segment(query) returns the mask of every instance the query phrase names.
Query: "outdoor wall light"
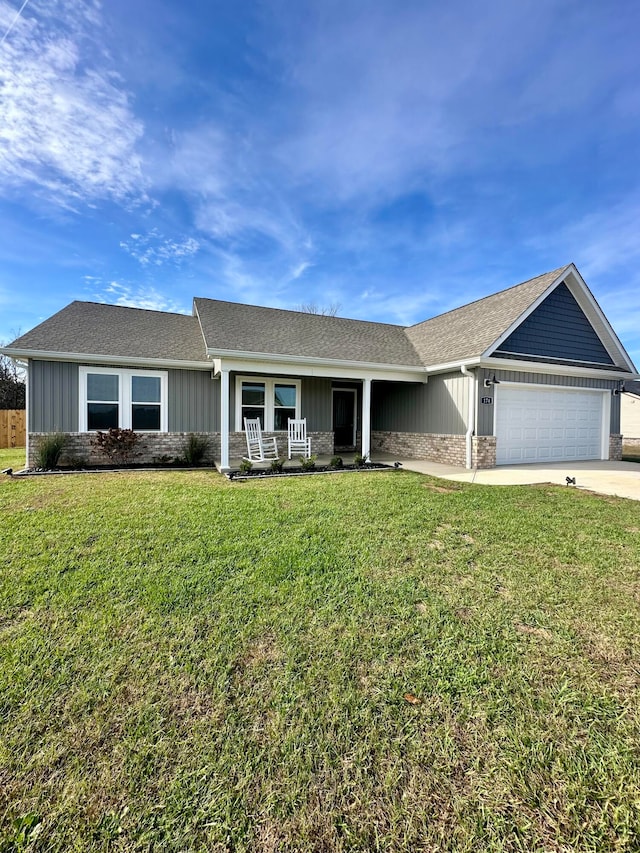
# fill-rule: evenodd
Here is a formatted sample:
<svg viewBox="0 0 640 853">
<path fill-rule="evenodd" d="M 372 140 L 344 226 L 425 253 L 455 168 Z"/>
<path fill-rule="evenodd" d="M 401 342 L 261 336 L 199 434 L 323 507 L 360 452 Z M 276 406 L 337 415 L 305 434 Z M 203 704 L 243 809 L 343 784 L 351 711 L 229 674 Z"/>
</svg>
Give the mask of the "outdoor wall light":
<svg viewBox="0 0 640 853">
<path fill-rule="evenodd" d="M 500 384 L 500 380 L 497 379 L 495 373 L 492 376 L 484 379 L 484 388 L 488 388 L 494 385 Z"/>
</svg>

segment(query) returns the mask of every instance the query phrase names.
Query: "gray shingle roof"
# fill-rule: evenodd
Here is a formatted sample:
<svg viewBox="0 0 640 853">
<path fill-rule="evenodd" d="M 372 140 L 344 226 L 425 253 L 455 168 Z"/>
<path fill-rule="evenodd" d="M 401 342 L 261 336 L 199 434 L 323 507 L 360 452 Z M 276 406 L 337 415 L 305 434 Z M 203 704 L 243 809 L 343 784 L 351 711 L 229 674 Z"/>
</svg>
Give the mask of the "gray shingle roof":
<svg viewBox="0 0 640 853">
<path fill-rule="evenodd" d="M 193 300 L 197 315 L 192 316 L 87 302 L 74 302 L 12 343 L 9 348 L 15 350 L 111 356 L 130 359 L 161 359 L 167 361 L 206 362 L 206 346 L 214 352 L 232 351 L 405 366 L 431 366 L 479 356 L 523 314 L 540 295 L 570 267 L 565 266 L 515 286 L 407 328 L 397 325 L 332 317 L 202 298 Z"/>
<path fill-rule="evenodd" d="M 13 342 L 10 349 L 102 355 L 118 357 L 145 358 L 182 361 L 207 361 L 203 337 L 196 317 L 164 312 L 87 302 L 75 301 Z"/>
<path fill-rule="evenodd" d="M 420 366 L 421 362 L 402 326 L 319 315 L 280 309 L 267 308 L 215 300 L 198 298 L 194 300 L 207 345 L 212 350 L 231 350 L 351 361 L 409 366 Z"/>
<path fill-rule="evenodd" d="M 457 361 L 461 359 L 479 356 L 519 318 L 531 305 L 569 266 L 565 266 L 410 327 L 405 332 L 425 365 L 434 365 Z"/>
</svg>

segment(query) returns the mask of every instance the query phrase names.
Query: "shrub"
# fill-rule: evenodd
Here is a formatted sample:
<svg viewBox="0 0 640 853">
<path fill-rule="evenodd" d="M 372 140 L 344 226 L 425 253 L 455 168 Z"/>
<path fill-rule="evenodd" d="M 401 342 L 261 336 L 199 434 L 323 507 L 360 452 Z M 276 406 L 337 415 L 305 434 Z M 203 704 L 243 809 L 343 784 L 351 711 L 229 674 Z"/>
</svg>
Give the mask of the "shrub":
<svg viewBox="0 0 640 853">
<path fill-rule="evenodd" d="M 330 464 L 331 469 L 332 468 L 338 469 L 343 467 L 343 460 L 341 456 L 336 455 L 331 458 L 329 465 Z"/>
<path fill-rule="evenodd" d="M 91 446 L 101 452 L 113 463 L 126 465 L 131 463 L 138 453 L 136 446 L 138 442 L 138 435 L 131 429 L 111 428 L 106 432 L 97 431 L 95 437 L 91 439 Z"/>
<path fill-rule="evenodd" d="M 300 464 L 303 471 L 310 471 L 315 470 L 317 458 L 315 454 L 308 457 L 300 457 Z"/>
<path fill-rule="evenodd" d="M 253 463 L 248 459 L 242 459 L 239 467 L 241 473 L 249 473 L 253 467 Z"/>
<path fill-rule="evenodd" d="M 271 462 L 269 470 L 274 473 L 282 473 L 284 468 L 284 459 L 278 458 L 274 458 Z"/>
<path fill-rule="evenodd" d="M 174 462 L 181 462 L 181 459 L 175 459 L 171 455 L 165 454 L 153 457 L 152 461 L 154 465 L 164 466 L 168 466 Z"/>
<path fill-rule="evenodd" d="M 55 433 L 44 437 L 39 443 L 35 457 L 36 467 L 47 470 L 57 467 L 58 463 L 66 442 L 66 435 L 62 433 Z"/>
<path fill-rule="evenodd" d="M 354 456 L 354 464 L 356 468 L 362 468 L 366 466 L 367 462 L 367 458 L 359 453 Z"/>
<path fill-rule="evenodd" d="M 210 441 L 208 437 L 190 433 L 187 437 L 182 448 L 185 460 L 188 465 L 195 466 L 201 465 L 210 447 Z"/>
<path fill-rule="evenodd" d="M 83 470 L 89 467 L 88 461 L 85 457 L 81 456 L 70 456 L 67 453 L 66 458 L 66 465 L 70 470 L 78 471 Z"/>
</svg>

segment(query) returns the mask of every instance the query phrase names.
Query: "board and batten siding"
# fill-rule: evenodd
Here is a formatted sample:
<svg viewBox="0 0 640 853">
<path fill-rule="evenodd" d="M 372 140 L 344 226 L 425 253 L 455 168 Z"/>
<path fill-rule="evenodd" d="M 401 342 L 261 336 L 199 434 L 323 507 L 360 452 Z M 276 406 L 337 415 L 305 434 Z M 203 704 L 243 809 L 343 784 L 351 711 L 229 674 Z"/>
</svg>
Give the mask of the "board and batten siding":
<svg viewBox="0 0 640 853">
<path fill-rule="evenodd" d="M 562 283 L 549 295 L 529 317 L 525 319 L 499 347 L 494 355 L 500 357 L 513 353 L 538 356 L 542 361 L 545 357 L 571 360 L 578 363 L 584 362 L 613 365 L 613 361 L 596 332 L 566 285 Z"/>
<path fill-rule="evenodd" d="M 611 390 L 618 386 L 617 380 L 612 380 L 574 376 L 565 376 L 518 371 L 479 369 L 478 374 L 478 408 L 476 433 L 480 436 L 493 436 L 494 420 L 494 409 L 495 395 L 493 387 L 483 388 L 484 379 L 494 375 L 500 382 L 516 382 L 528 384 Z M 611 397 L 611 412 L 610 431 L 612 435 L 620 432 L 620 394 Z M 482 397 L 489 397 L 493 400 L 491 404 L 482 404 Z"/>
<path fill-rule="evenodd" d="M 79 378 L 78 365 L 73 363 L 35 360 L 30 360 L 28 384 L 29 404 L 29 432 L 77 432 L 79 415 Z"/>
<path fill-rule="evenodd" d="M 301 416 L 307 419 L 307 430 L 311 432 L 330 432 L 332 428 L 332 383 L 330 379 L 315 377 L 303 377 L 301 383 Z"/>
<path fill-rule="evenodd" d="M 29 370 L 29 432 L 77 432 L 79 428 L 79 365 L 75 363 L 52 361 L 31 360 Z M 212 380 L 210 371 L 202 371 L 171 369 L 168 373 L 169 432 L 213 432 L 218 430 L 220 393 L 218 380 Z M 118 366 L 113 365 L 113 370 L 119 370 Z"/>
<path fill-rule="evenodd" d="M 210 371 L 170 369 L 168 373 L 168 421 L 169 432 L 219 432 L 220 416 L 220 377 L 212 379 Z"/>
<path fill-rule="evenodd" d="M 459 372 L 430 376 L 427 383 L 418 383 L 374 382 L 372 392 L 372 429 L 378 431 L 409 432 L 427 434 L 458 435 L 466 433 L 466 417 L 468 406 L 468 379 Z"/>
</svg>

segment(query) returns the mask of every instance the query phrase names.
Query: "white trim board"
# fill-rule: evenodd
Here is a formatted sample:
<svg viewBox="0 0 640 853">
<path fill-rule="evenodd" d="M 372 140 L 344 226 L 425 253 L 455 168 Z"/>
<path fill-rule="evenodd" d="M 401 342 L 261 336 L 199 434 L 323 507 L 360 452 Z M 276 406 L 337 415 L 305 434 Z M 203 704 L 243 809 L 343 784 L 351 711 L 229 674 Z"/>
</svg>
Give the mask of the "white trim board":
<svg viewBox="0 0 640 853">
<path fill-rule="evenodd" d="M 91 363 L 107 365 L 115 365 L 135 369 L 149 367 L 182 369 L 211 370 L 211 361 L 181 361 L 173 359 L 144 358 L 133 356 L 121 356 L 86 353 L 71 353 L 52 351 L 22 350 L 4 347 L 0 349 L 0 353 L 8 355 L 13 358 L 25 358 L 33 360 L 50 361 L 79 362 L 83 364 Z"/>
</svg>

